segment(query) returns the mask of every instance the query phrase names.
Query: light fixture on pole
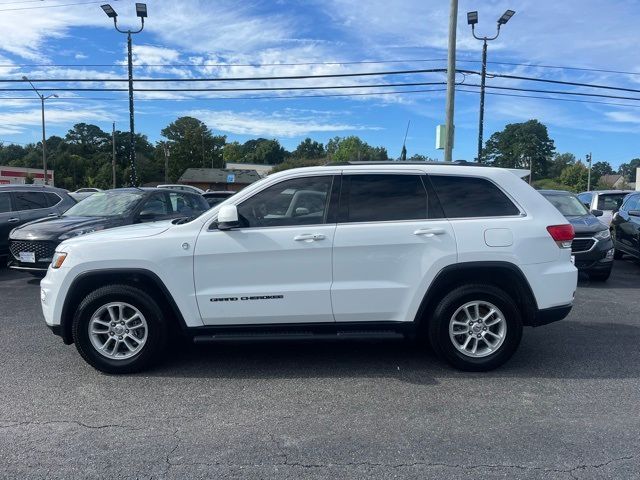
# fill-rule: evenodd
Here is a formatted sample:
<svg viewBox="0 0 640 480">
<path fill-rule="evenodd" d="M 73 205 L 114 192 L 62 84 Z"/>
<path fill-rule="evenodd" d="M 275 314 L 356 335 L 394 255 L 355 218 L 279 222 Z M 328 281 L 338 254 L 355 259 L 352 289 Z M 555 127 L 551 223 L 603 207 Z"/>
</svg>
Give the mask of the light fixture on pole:
<svg viewBox="0 0 640 480">
<path fill-rule="evenodd" d="M 135 141 L 134 118 L 133 87 L 132 52 L 132 42 L 131 35 L 141 32 L 144 28 L 144 20 L 147 16 L 147 6 L 143 3 L 136 3 L 136 14 L 141 20 L 141 27 L 137 30 L 122 30 L 118 27 L 117 20 L 117 14 L 113 8 L 108 4 L 100 5 L 107 16 L 113 19 L 115 29 L 119 32 L 127 35 L 128 69 L 129 110 L 130 124 L 130 135 L 129 156 L 131 172 L 130 175 L 130 182 L 132 186 L 137 186 L 138 182 L 136 164 Z"/>
<path fill-rule="evenodd" d="M 467 22 L 472 28 L 473 37 L 479 40 L 483 41 L 482 66 L 480 93 L 479 131 L 478 136 L 477 161 L 481 163 L 482 159 L 483 129 L 484 117 L 485 84 L 486 80 L 487 50 L 487 42 L 494 40 L 499 36 L 501 26 L 506 24 L 515 13 L 513 10 L 506 10 L 504 14 L 497 20 L 497 33 L 492 37 L 480 37 L 475 34 L 475 26 L 478 22 L 478 11 L 467 12 Z"/>
<path fill-rule="evenodd" d="M 40 93 L 30 80 L 26 76 L 22 76 L 22 80 L 28 82 L 41 100 L 41 109 L 42 131 L 42 156 L 43 160 L 44 182 L 45 185 L 48 185 L 47 156 L 46 147 L 45 117 L 45 100 L 52 98 L 58 98 L 58 94 L 51 94 L 46 96 Z"/>
</svg>

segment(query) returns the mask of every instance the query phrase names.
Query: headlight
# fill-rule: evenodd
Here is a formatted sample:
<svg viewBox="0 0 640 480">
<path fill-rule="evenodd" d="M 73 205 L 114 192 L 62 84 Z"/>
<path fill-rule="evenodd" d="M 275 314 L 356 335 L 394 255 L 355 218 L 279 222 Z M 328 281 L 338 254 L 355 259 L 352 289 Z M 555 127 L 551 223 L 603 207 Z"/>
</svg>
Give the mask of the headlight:
<svg viewBox="0 0 640 480">
<path fill-rule="evenodd" d="M 610 238 L 611 237 L 610 232 L 609 230 L 603 230 L 599 232 L 597 232 L 593 237 L 599 240 L 605 240 Z"/>
<path fill-rule="evenodd" d="M 63 252 L 55 252 L 51 264 L 52 269 L 56 269 L 60 268 L 63 264 L 67 256 L 67 253 Z"/>
<path fill-rule="evenodd" d="M 100 230 L 104 227 L 90 227 L 92 228 L 79 229 L 68 232 L 64 234 L 59 237 L 59 240 L 64 240 L 75 237 L 92 233 L 98 230 Z"/>
</svg>

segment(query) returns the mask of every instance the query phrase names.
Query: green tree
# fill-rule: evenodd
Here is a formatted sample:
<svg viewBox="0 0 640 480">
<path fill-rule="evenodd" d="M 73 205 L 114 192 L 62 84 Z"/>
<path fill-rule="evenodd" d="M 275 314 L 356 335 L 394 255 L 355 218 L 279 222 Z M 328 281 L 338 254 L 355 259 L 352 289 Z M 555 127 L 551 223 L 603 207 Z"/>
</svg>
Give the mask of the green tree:
<svg viewBox="0 0 640 480">
<path fill-rule="evenodd" d="M 629 163 L 625 163 L 621 164 L 618 170 L 619 174 L 624 176 L 628 181 L 635 181 L 636 171 L 637 168 L 640 167 L 640 158 L 633 158 Z"/>
<path fill-rule="evenodd" d="M 410 162 L 432 162 L 436 161 L 436 160 L 428 156 L 421 154 L 413 154 L 412 156 L 408 158 L 409 163 Z"/>
<path fill-rule="evenodd" d="M 587 189 L 588 171 L 587 167 L 580 161 L 568 166 L 560 173 L 559 182 L 567 186 L 576 193 Z"/>
<path fill-rule="evenodd" d="M 486 143 L 483 152 L 483 157 L 488 164 L 500 167 L 529 169 L 533 166 L 533 178 L 544 178 L 548 175 L 549 165 L 555 150 L 554 141 L 549 138 L 547 127 L 537 120 L 530 120 L 523 123 L 507 124 L 503 131 L 493 133 Z"/>
<path fill-rule="evenodd" d="M 547 174 L 549 178 L 554 179 L 558 179 L 561 173 L 567 166 L 575 164 L 577 159 L 574 154 L 570 153 L 562 153 L 554 155 L 553 159 L 550 161 Z"/>
<path fill-rule="evenodd" d="M 326 159 L 302 159 L 290 158 L 281 163 L 277 165 L 272 169 L 271 173 L 275 173 L 281 171 L 296 168 L 315 166 L 323 165 L 327 163 Z"/>
<path fill-rule="evenodd" d="M 328 142 L 326 149 L 326 153 L 332 162 L 367 161 L 386 161 L 389 159 L 385 147 L 372 147 L 355 135 L 348 137 L 335 137 Z"/>
<path fill-rule="evenodd" d="M 317 159 L 324 158 L 326 155 L 325 149 L 323 144 L 316 141 L 314 141 L 310 138 L 305 138 L 296 148 L 291 155 L 293 158 L 300 159 Z"/>
<path fill-rule="evenodd" d="M 214 136 L 206 125 L 196 118 L 185 116 L 177 119 L 162 130 L 161 135 L 166 138 L 169 145 L 170 155 L 170 162 L 169 175 L 170 181 L 175 181 L 189 168 L 223 168 L 223 162 L 222 149 L 226 140 L 226 136 Z"/>
</svg>

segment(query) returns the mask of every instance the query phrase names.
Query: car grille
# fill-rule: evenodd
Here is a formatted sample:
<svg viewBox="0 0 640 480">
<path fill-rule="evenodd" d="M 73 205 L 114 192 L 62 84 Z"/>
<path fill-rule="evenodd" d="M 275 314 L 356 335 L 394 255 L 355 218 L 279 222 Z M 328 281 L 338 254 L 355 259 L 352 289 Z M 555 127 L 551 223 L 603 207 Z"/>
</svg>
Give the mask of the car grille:
<svg viewBox="0 0 640 480">
<path fill-rule="evenodd" d="M 572 252 L 579 252 L 586 251 L 590 250 L 593 246 L 596 241 L 592 238 L 575 238 L 572 242 L 572 247 L 571 245 Z"/>
<path fill-rule="evenodd" d="M 10 245 L 10 249 L 11 253 L 16 260 L 20 261 L 20 252 L 31 252 L 35 253 L 36 262 L 50 262 L 53 257 L 57 243 L 48 241 L 35 241 L 15 240 L 11 240 Z"/>
</svg>

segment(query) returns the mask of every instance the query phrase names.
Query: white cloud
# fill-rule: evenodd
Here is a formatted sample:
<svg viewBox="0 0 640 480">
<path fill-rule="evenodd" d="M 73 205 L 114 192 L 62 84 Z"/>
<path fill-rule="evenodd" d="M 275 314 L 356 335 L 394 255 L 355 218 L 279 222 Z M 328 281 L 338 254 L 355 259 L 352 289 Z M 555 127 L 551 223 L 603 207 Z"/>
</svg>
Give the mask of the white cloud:
<svg viewBox="0 0 640 480">
<path fill-rule="evenodd" d="M 76 53 L 74 56 L 75 59 L 78 60 L 83 60 L 88 58 L 88 55 L 81 53 Z"/>
<path fill-rule="evenodd" d="M 101 108 L 92 108 L 84 104 L 79 105 L 66 103 L 55 105 L 49 104 L 46 111 L 46 121 L 47 125 L 65 126 L 74 124 L 80 122 L 95 122 L 108 121 L 113 118 L 113 114 Z M 31 109 L 16 111 L 6 111 L 4 110 L 0 112 L 0 133 L 5 134 L 17 134 L 22 132 L 31 127 L 41 125 L 41 112 L 40 108 L 31 108 Z M 8 106 L 5 102 L 0 103 L 4 107 Z"/>
<path fill-rule="evenodd" d="M 271 113 L 255 110 L 244 112 L 204 110 L 193 110 L 186 114 L 202 119 L 211 129 L 235 134 L 274 137 L 294 137 L 306 135 L 315 132 L 337 132 L 371 130 L 379 130 L 379 127 L 366 126 L 339 122 L 331 120 L 332 112 L 315 112 L 295 110 L 286 110 Z"/>
</svg>

